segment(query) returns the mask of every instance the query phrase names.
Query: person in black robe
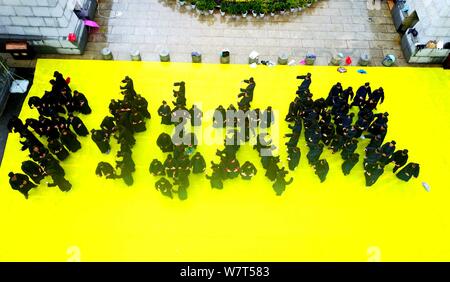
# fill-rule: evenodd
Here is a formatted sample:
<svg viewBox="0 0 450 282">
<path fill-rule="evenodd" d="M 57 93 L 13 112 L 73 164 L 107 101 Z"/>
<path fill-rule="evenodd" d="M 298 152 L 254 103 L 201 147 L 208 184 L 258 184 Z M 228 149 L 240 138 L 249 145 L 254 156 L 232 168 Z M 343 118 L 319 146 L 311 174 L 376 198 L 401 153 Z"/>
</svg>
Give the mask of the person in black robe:
<svg viewBox="0 0 450 282">
<path fill-rule="evenodd" d="M 57 159 L 56 159 L 52 156 L 54 155 L 48 154 L 40 160 L 39 163 L 46 173 L 48 175 L 55 174 L 55 173 L 60 175 L 65 176 L 65 172 L 64 170 Z"/>
<path fill-rule="evenodd" d="M 309 87 L 312 82 L 311 77 L 311 73 L 308 73 L 305 75 L 298 76 L 295 78 L 299 79 L 303 79 L 303 81 L 299 87 L 297 93 L 302 94 L 309 90 Z"/>
<path fill-rule="evenodd" d="M 369 145 L 368 143 L 367 147 L 377 148 L 381 146 L 383 141 L 382 136 L 378 134 L 379 135 L 374 135 L 370 140 Z"/>
<path fill-rule="evenodd" d="M 419 164 L 410 162 L 402 169 L 396 175 L 398 178 L 402 180 L 407 182 L 408 181 L 414 176 L 416 179 L 418 176 L 420 171 L 420 167 Z"/>
<path fill-rule="evenodd" d="M 384 144 L 381 148 L 381 153 L 382 155 L 381 162 L 385 164 L 386 166 L 390 161 L 391 157 L 395 151 L 396 146 L 395 148 L 396 143 L 395 141 L 391 141 Z"/>
<path fill-rule="evenodd" d="M 331 89 L 326 100 L 326 105 L 329 106 L 333 106 L 334 103 L 337 98 L 342 95 L 343 90 L 340 82 L 339 82 L 335 84 Z"/>
<path fill-rule="evenodd" d="M 74 110 L 86 115 L 90 114 L 92 111 L 89 105 L 88 101 L 85 96 L 85 95 L 75 90 L 73 93 L 74 94 L 72 99 L 73 103 Z"/>
<path fill-rule="evenodd" d="M 116 123 L 114 118 L 110 116 L 105 116 L 102 121 L 100 127 L 103 130 L 109 135 L 111 135 L 115 132 L 117 131 Z"/>
<path fill-rule="evenodd" d="M 51 187 L 58 186 L 58 187 L 61 191 L 66 192 L 70 191 L 72 187 L 72 184 L 63 176 L 59 174 L 52 174 L 54 173 L 50 174 L 50 175 L 53 181 L 53 183 L 48 183 L 48 187 Z"/>
<path fill-rule="evenodd" d="M 357 148 L 358 140 L 354 138 L 349 140 L 345 143 L 344 144 L 342 148 L 341 155 L 342 159 L 345 160 L 349 158 L 355 151 Z"/>
<path fill-rule="evenodd" d="M 168 152 L 172 152 L 174 151 L 174 147 L 171 136 L 169 134 L 165 133 L 161 133 L 157 139 L 157 144 L 160 149 L 165 153 Z"/>
<path fill-rule="evenodd" d="M 292 183 L 293 182 L 293 178 L 291 177 L 289 181 L 286 181 L 285 179 L 285 175 L 288 173 L 283 169 L 285 168 L 283 168 L 278 171 L 274 182 L 272 186 L 277 196 L 281 196 L 284 191 L 285 191 L 286 185 L 288 185 Z"/>
<path fill-rule="evenodd" d="M 236 178 L 239 174 L 240 170 L 240 165 L 238 160 L 236 159 L 238 158 L 231 158 L 229 159 L 222 159 L 222 165 L 225 173 L 224 177 L 230 179 Z"/>
<path fill-rule="evenodd" d="M 116 175 L 116 172 L 113 166 L 107 162 L 99 162 L 94 173 L 99 177 L 105 176 L 106 179 L 115 179 L 120 177 Z"/>
<path fill-rule="evenodd" d="M 186 200 L 187 198 L 187 189 L 189 186 L 190 185 L 188 175 L 185 171 L 182 170 L 178 172 L 178 169 L 176 174 L 175 172 L 174 179 L 174 185 L 177 185 L 178 187 L 177 191 L 175 192 L 178 194 L 178 198 L 181 200 Z"/>
<path fill-rule="evenodd" d="M 173 155 L 169 154 L 168 155 L 165 161 L 164 162 L 164 168 L 166 173 L 168 177 L 173 178 L 174 172 L 175 174 L 176 166 L 175 161 L 172 156 Z"/>
<path fill-rule="evenodd" d="M 74 152 L 78 151 L 81 147 L 81 143 L 77 140 L 76 136 L 68 129 L 62 129 L 60 139 L 62 143 L 69 151 Z"/>
<path fill-rule="evenodd" d="M 111 148 L 110 145 L 109 135 L 103 130 L 98 130 L 92 129 L 91 132 L 91 139 L 95 142 L 97 146 L 103 154 L 109 154 Z"/>
<path fill-rule="evenodd" d="M 21 168 L 23 172 L 29 176 L 34 183 L 39 184 L 42 179 L 46 176 L 46 174 L 43 168 L 34 162 L 29 160 L 22 162 Z"/>
<path fill-rule="evenodd" d="M 313 164 L 313 168 L 315 169 L 315 174 L 318 175 L 319 178 L 321 183 L 325 181 L 329 170 L 329 165 L 326 159 L 321 159 L 319 160 Z"/>
<path fill-rule="evenodd" d="M 212 162 L 211 161 L 212 167 L 212 172 L 211 176 L 206 175 L 206 178 L 210 180 L 210 182 L 211 188 L 222 189 L 223 189 L 223 178 L 224 180 L 223 174 L 223 170 L 220 164 L 215 164 Z"/>
<path fill-rule="evenodd" d="M 367 102 L 367 106 L 371 109 L 373 110 L 377 108 L 378 103 L 382 104 L 384 101 L 384 91 L 382 87 L 379 87 L 381 88 L 375 90 L 371 93 L 369 93 L 369 97 Z"/>
<path fill-rule="evenodd" d="M 261 112 L 261 118 L 260 127 L 263 128 L 270 128 L 271 126 L 274 122 L 274 115 L 272 112 L 272 107 L 268 105 L 267 109 Z"/>
<path fill-rule="evenodd" d="M 373 185 L 379 178 L 383 173 L 384 171 L 384 167 L 383 163 L 379 162 L 377 162 L 377 163 L 366 166 L 365 170 L 366 186 L 369 187 Z"/>
<path fill-rule="evenodd" d="M 246 88 L 245 89 L 243 88 L 240 89 L 241 92 L 246 92 L 244 93 L 248 94 L 249 99 L 250 103 L 253 99 L 254 90 L 256 86 L 256 84 L 253 77 L 251 77 L 247 80 L 244 80 L 243 82 L 248 84 Z"/>
<path fill-rule="evenodd" d="M 293 171 L 298 165 L 300 160 L 301 154 L 300 148 L 296 147 L 288 147 L 287 152 L 288 150 L 288 156 L 287 158 L 288 162 L 289 170 Z"/>
<path fill-rule="evenodd" d="M 294 121 L 298 115 L 299 111 L 299 98 L 297 97 L 290 103 L 288 113 L 285 118 L 285 121 L 290 122 Z"/>
<path fill-rule="evenodd" d="M 29 147 L 29 157 L 34 161 L 39 162 L 43 160 L 48 154 L 48 150 L 42 145 L 43 146 L 36 145 L 34 145 Z"/>
<path fill-rule="evenodd" d="M 151 115 L 149 111 L 148 110 L 148 103 L 146 99 L 140 95 L 137 95 L 135 99 L 133 101 L 134 108 L 137 110 L 142 117 L 147 119 L 151 119 Z"/>
<path fill-rule="evenodd" d="M 12 189 L 18 191 L 25 196 L 26 199 L 28 199 L 28 194 L 30 190 L 37 187 L 38 186 L 34 184 L 29 180 L 28 176 L 23 174 L 10 172 L 8 175 L 9 177 L 9 182 Z"/>
<path fill-rule="evenodd" d="M 202 155 L 198 152 L 192 157 L 191 161 L 191 165 L 193 169 L 192 172 L 195 174 L 203 173 L 204 172 L 206 168 L 206 164 L 205 160 Z"/>
<path fill-rule="evenodd" d="M 213 127 L 216 128 L 221 128 L 225 126 L 226 118 L 226 112 L 225 108 L 221 105 L 219 105 L 217 109 L 216 107 L 213 117 Z"/>
<path fill-rule="evenodd" d="M 308 145 L 309 149 L 308 153 L 307 154 L 307 158 L 310 165 L 312 165 L 318 161 L 323 151 L 324 145 L 320 143 L 318 144 L 312 144 Z"/>
<path fill-rule="evenodd" d="M 240 174 L 242 179 L 247 180 L 251 180 L 252 177 L 256 175 L 257 171 L 256 167 L 250 162 L 248 161 L 246 161 L 242 166 L 240 170 Z"/>
<path fill-rule="evenodd" d="M 41 137 L 46 134 L 45 133 L 44 130 L 41 124 L 38 120 L 31 118 L 27 118 L 25 121 L 25 126 L 28 127 L 32 128 L 36 134 L 38 134 L 40 138 Z"/>
<path fill-rule="evenodd" d="M 330 145 L 335 135 L 335 129 L 334 125 L 330 122 L 331 123 L 327 123 L 323 124 L 320 126 L 321 140 L 326 146 Z"/>
<path fill-rule="evenodd" d="M 137 95 L 135 91 L 133 81 L 130 77 L 126 76 L 125 77 L 121 82 L 126 84 L 124 86 L 120 86 L 120 89 L 124 91 L 120 92 L 124 95 L 124 100 L 128 101 L 132 101 L 135 97 Z"/>
<path fill-rule="evenodd" d="M 155 183 L 155 186 L 156 190 L 160 191 L 162 195 L 169 197 L 172 199 L 173 199 L 172 190 L 172 184 L 165 178 L 163 177 Z"/>
<path fill-rule="evenodd" d="M 172 103 L 175 104 L 173 105 L 180 107 L 184 107 L 186 106 L 185 87 L 185 82 L 183 81 L 179 82 L 175 82 L 174 85 L 175 86 L 179 86 L 179 91 L 173 90 L 173 95 L 176 99 L 176 101 Z"/>
<path fill-rule="evenodd" d="M 167 103 L 166 101 L 162 101 L 162 105 L 158 108 L 158 115 L 161 116 L 161 124 L 170 125 L 172 124 L 171 118 L 171 114 L 172 112 L 170 107 Z"/>
<path fill-rule="evenodd" d="M 278 166 L 279 161 L 279 157 L 275 157 L 268 159 L 265 176 L 271 181 L 275 181 L 278 171 L 280 170 Z"/>
<path fill-rule="evenodd" d="M 56 139 L 50 138 L 48 138 L 47 141 L 48 141 L 48 145 L 47 146 L 49 150 L 52 154 L 56 155 L 57 157 L 60 161 L 64 161 L 69 155 L 69 153 L 65 147 Z"/>
<path fill-rule="evenodd" d="M 286 137 L 290 137 L 289 141 L 285 143 L 286 146 L 291 147 L 296 147 L 299 141 L 300 135 L 300 133 L 296 132 L 292 132 L 294 133 L 290 133 L 283 135 Z"/>
<path fill-rule="evenodd" d="M 134 132 L 142 132 L 146 131 L 146 125 L 144 120 L 140 113 L 137 111 L 133 111 L 131 115 L 131 121 L 133 128 Z"/>
<path fill-rule="evenodd" d="M 89 135 L 89 131 L 88 130 L 82 121 L 79 117 L 72 115 L 74 114 L 69 114 L 67 120 L 68 122 L 72 127 L 75 132 L 78 136 L 85 136 Z"/>
<path fill-rule="evenodd" d="M 350 107 L 357 106 L 361 109 L 366 103 L 366 100 L 367 96 L 371 94 L 370 82 L 369 84 L 368 82 L 364 84 L 364 86 L 359 87 L 354 98 L 352 103 L 350 106 Z"/>
<path fill-rule="evenodd" d="M 359 154 L 357 153 L 353 153 L 343 162 L 342 167 L 343 174 L 346 175 L 350 174 L 350 173 L 354 166 L 358 163 L 359 159 Z"/>
<path fill-rule="evenodd" d="M 248 93 L 241 93 L 243 94 L 239 94 L 238 97 L 242 97 L 242 99 L 238 102 L 238 106 L 239 110 L 241 110 L 245 112 L 250 109 L 251 105 L 250 106 L 251 100 L 251 99 Z"/>
<path fill-rule="evenodd" d="M 347 105 L 349 102 L 349 97 L 351 102 L 352 101 L 354 97 L 353 87 L 349 87 L 341 93 L 340 96 L 343 102 L 344 101 Z"/>
<path fill-rule="evenodd" d="M 394 162 L 395 166 L 393 169 L 393 173 L 395 173 L 398 169 L 406 164 L 408 159 L 408 150 L 406 149 L 402 150 L 399 150 L 394 153 L 390 159 L 389 162 Z"/>
<path fill-rule="evenodd" d="M 152 175 L 157 176 L 165 176 L 165 172 L 163 164 L 157 159 L 153 159 L 151 163 L 150 164 L 149 171 Z"/>
<path fill-rule="evenodd" d="M 121 172 L 120 176 L 123 180 L 125 184 L 129 186 L 133 185 L 134 181 L 134 180 L 131 173 L 135 171 L 135 165 L 134 161 L 133 161 L 130 153 L 122 152 L 118 152 L 117 155 L 118 158 L 123 158 L 120 160 L 116 160 L 116 168 L 119 168 Z"/>
<path fill-rule="evenodd" d="M 50 119 L 46 118 L 43 116 L 39 116 L 39 123 L 40 123 L 44 133 L 44 135 L 50 138 L 57 139 L 59 139 L 60 135 L 57 124 L 53 121 Z"/>
<path fill-rule="evenodd" d="M 67 79 L 64 79 L 63 75 L 57 71 L 54 71 L 53 77 L 54 77 L 56 89 L 60 91 L 64 90 L 70 92 L 71 90 L 66 80 Z"/>
</svg>

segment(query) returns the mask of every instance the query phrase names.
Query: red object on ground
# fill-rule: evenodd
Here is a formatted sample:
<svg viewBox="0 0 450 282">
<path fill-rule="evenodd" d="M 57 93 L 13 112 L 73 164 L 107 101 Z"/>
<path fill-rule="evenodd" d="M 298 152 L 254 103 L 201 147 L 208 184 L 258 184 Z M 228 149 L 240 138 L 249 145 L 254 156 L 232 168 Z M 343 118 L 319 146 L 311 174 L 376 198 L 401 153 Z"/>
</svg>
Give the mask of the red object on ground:
<svg viewBox="0 0 450 282">
<path fill-rule="evenodd" d="M 352 60 L 350 56 L 347 56 L 345 60 L 346 64 L 349 65 L 352 63 Z"/>
<path fill-rule="evenodd" d="M 73 33 L 69 33 L 68 37 L 68 41 L 73 42 L 77 41 L 76 40 L 76 35 Z"/>
<path fill-rule="evenodd" d="M 69 84 L 70 82 L 70 77 L 67 77 L 66 79 L 66 83 Z"/>
</svg>

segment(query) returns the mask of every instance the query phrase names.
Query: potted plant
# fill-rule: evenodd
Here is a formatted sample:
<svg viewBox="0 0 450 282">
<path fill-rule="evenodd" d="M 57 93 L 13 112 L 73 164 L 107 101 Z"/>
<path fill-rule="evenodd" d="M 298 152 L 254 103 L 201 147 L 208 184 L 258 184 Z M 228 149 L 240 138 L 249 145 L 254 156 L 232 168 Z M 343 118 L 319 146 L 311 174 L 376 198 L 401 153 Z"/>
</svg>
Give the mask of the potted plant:
<svg viewBox="0 0 450 282">
<path fill-rule="evenodd" d="M 316 59 L 316 55 L 312 53 L 308 53 L 305 58 L 305 61 L 306 65 L 313 65 Z"/>
<path fill-rule="evenodd" d="M 270 14 L 273 18 L 275 15 L 275 3 L 272 1 L 268 1 L 267 4 L 267 12 L 270 13 Z"/>
<path fill-rule="evenodd" d="M 252 11 L 253 17 L 257 17 L 261 10 L 261 2 L 258 0 L 256 0 L 252 2 Z"/>
<path fill-rule="evenodd" d="M 306 4 L 308 8 L 309 7 L 316 1 L 314 0 L 306 0 Z"/>
<path fill-rule="evenodd" d="M 237 18 L 237 15 L 239 12 L 238 8 L 239 10 L 238 3 L 236 2 L 230 2 L 230 13 L 233 19 Z"/>
<path fill-rule="evenodd" d="M 299 1 L 300 0 L 288 0 L 287 3 L 289 7 L 291 13 L 295 13 L 298 7 Z"/>
<path fill-rule="evenodd" d="M 248 13 L 248 10 L 249 6 L 247 2 L 240 2 L 239 8 L 243 18 L 247 18 L 246 17 Z"/>
<path fill-rule="evenodd" d="M 179 0 L 178 2 L 179 6 L 184 6 L 186 2 L 185 0 Z"/>
<path fill-rule="evenodd" d="M 267 6 L 266 2 L 263 1 L 265 0 L 261 0 L 261 8 L 259 14 L 259 15 L 262 19 L 264 17 L 266 12 L 267 12 Z"/>
<path fill-rule="evenodd" d="M 200 15 L 202 15 L 206 14 L 206 9 L 207 11 L 208 7 L 207 1 L 209 0 L 197 0 L 196 5 L 197 9 L 200 13 Z"/>
<path fill-rule="evenodd" d="M 194 10 L 196 7 L 196 1 L 198 0 L 190 0 L 191 9 Z"/>
<path fill-rule="evenodd" d="M 209 14 L 211 14 L 211 16 L 214 12 L 215 5 L 216 5 L 214 1 L 212 0 L 206 0 L 206 4 Z"/>
</svg>

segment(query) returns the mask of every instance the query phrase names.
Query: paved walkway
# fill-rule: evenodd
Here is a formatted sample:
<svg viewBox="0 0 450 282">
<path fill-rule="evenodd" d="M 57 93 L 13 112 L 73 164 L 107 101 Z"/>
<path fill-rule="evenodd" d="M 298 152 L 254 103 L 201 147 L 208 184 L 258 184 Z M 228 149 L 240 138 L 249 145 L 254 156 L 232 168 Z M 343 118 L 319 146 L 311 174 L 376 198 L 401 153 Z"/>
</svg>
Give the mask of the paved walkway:
<svg viewBox="0 0 450 282">
<path fill-rule="evenodd" d="M 100 50 L 106 46 L 111 49 L 116 60 L 130 60 L 129 51 L 135 48 L 139 49 L 143 60 L 152 61 L 159 60 L 159 50 L 170 49 L 172 62 L 191 62 L 191 51 L 202 52 L 203 62 L 210 63 L 219 63 L 219 52 L 224 48 L 231 50 L 231 63 L 247 63 L 249 54 L 253 49 L 260 54 L 260 59 L 276 61 L 278 54 L 284 52 L 297 62 L 304 57 L 307 52 L 314 52 L 317 56 L 316 65 L 327 65 L 334 54 L 341 52 L 352 57 L 355 65 L 361 53 L 368 53 L 372 58 L 372 65 L 380 65 L 383 57 L 387 54 L 395 54 L 398 60 L 396 65 L 406 65 L 400 47 L 400 37 L 395 30 L 387 4 L 383 2 L 380 10 L 368 10 L 366 0 L 321 0 L 308 9 L 294 14 L 270 16 L 263 18 L 253 18 L 251 14 L 244 18 L 221 17 L 217 10 L 214 15 L 201 16 L 186 6 L 179 8 L 174 0 L 101 0 L 96 20 L 102 27 L 97 33 L 91 35 L 85 54 L 81 56 L 69 56 L 68 58 L 101 59 Z M 46 57 L 68 57 L 64 56 L 47 55 Z"/>
</svg>

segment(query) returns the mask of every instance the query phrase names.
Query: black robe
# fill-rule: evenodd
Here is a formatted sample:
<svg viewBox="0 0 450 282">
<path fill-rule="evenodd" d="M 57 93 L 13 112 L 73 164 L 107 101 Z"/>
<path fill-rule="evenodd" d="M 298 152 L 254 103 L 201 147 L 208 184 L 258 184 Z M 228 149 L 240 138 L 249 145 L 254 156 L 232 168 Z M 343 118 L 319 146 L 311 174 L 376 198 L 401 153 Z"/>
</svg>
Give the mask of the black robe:
<svg viewBox="0 0 450 282">
<path fill-rule="evenodd" d="M 359 159 L 359 154 L 355 153 L 353 153 L 343 162 L 342 167 L 343 174 L 346 175 L 350 174 L 350 172 L 357 163 L 358 163 Z"/>
<path fill-rule="evenodd" d="M 293 171 L 298 165 L 301 157 L 301 152 L 299 148 L 297 147 L 292 147 L 288 148 L 288 159 L 287 157 L 288 162 L 289 170 Z"/>
<path fill-rule="evenodd" d="M 29 160 L 27 161 L 23 161 L 21 167 L 22 171 L 30 177 L 34 183 L 39 184 L 41 180 L 45 178 L 45 172 L 43 168 L 34 162 Z"/>
<path fill-rule="evenodd" d="M 321 159 L 314 164 L 315 174 L 318 175 L 319 178 L 321 182 L 324 182 L 326 179 L 327 174 L 329 170 L 329 166 L 327 161 L 325 159 Z"/>
<path fill-rule="evenodd" d="M 251 162 L 247 161 L 246 161 L 241 168 L 240 172 L 241 178 L 245 180 L 250 180 L 255 174 L 256 176 L 257 170 L 256 168 Z"/>
<path fill-rule="evenodd" d="M 69 151 L 74 152 L 78 151 L 81 147 L 81 143 L 77 140 L 76 136 L 69 130 L 64 130 L 61 135 L 60 138 L 60 139 L 62 143 Z"/>
<path fill-rule="evenodd" d="M 16 175 L 15 173 L 16 179 L 14 182 L 11 177 L 9 180 L 10 185 L 13 190 L 17 190 L 22 194 L 24 195 L 27 200 L 28 198 L 28 193 L 32 188 L 36 188 L 37 186 L 30 181 L 27 175 L 17 173 Z"/>
<path fill-rule="evenodd" d="M 94 130 L 91 135 L 91 139 L 95 142 L 98 148 L 99 148 L 102 153 L 107 153 L 111 148 L 109 142 L 109 138 L 105 131 L 101 130 Z"/>
<path fill-rule="evenodd" d="M 172 191 L 172 185 L 168 180 L 163 177 L 155 183 L 155 186 L 156 190 L 160 191 L 162 195 L 169 197 L 172 199 L 173 198 Z"/>
<path fill-rule="evenodd" d="M 195 174 L 203 173 L 204 172 L 206 167 L 206 163 L 203 157 L 200 153 L 196 153 L 192 158 L 191 161 L 191 165 L 193 169 L 192 173 L 193 172 Z"/>
<path fill-rule="evenodd" d="M 113 179 L 117 178 L 117 176 L 114 167 L 110 164 L 106 162 L 99 162 L 98 164 L 95 172 L 97 176 L 102 177 L 100 176 L 105 176 L 107 180 L 108 179 Z"/>
<path fill-rule="evenodd" d="M 69 117 L 68 120 L 69 123 L 72 127 L 77 135 L 82 136 L 87 136 L 89 133 L 88 129 L 86 127 L 83 122 L 79 117 L 75 116 L 71 117 Z"/>
<path fill-rule="evenodd" d="M 155 176 L 164 176 L 165 174 L 164 166 L 163 165 L 159 160 L 155 159 L 154 158 L 150 165 L 149 170 L 150 173 Z"/>
<path fill-rule="evenodd" d="M 158 115 L 161 116 L 161 124 L 170 125 L 172 124 L 171 117 L 172 117 L 171 113 L 171 109 L 169 105 L 165 104 L 167 105 L 161 105 L 158 109 Z"/>
<path fill-rule="evenodd" d="M 400 171 L 396 176 L 400 179 L 407 182 L 408 181 L 414 176 L 416 179 L 418 176 L 420 171 L 420 167 L 419 164 L 415 163 L 410 163 L 407 165 L 402 169 Z M 415 165 L 415 167 L 412 166 Z"/>
<path fill-rule="evenodd" d="M 69 153 L 65 147 L 56 139 L 52 139 L 54 140 L 49 141 L 48 146 L 49 151 L 53 154 L 57 156 L 57 158 L 61 161 L 65 160 L 69 155 Z"/>
</svg>

